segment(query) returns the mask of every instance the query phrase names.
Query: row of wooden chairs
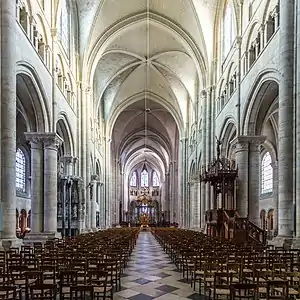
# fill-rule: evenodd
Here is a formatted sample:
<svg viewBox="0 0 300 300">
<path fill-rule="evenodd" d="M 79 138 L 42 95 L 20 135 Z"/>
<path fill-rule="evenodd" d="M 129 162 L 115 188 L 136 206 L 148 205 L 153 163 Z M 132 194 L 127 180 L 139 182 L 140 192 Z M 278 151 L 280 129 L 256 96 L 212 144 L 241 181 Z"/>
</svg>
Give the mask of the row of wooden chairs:
<svg viewBox="0 0 300 300">
<path fill-rule="evenodd" d="M 280 248 L 271 249 L 259 244 L 235 244 L 224 239 L 210 237 L 202 233 L 187 230 L 164 228 L 156 228 L 151 231 L 183 275 L 190 283 L 192 287 L 196 290 L 196 286 L 199 286 L 198 292 L 207 296 L 211 299 L 239 299 L 237 295 L 242 295 L 241 288 L 248 289 L 249 299 L 300 299 L 300 269 L 299 250 L 287 250 Z"/>
<path fill-rule="evenodd" d="M 103 231 L 80 235 L 73 238 L 51 240 L 46 242 L 45 244 L 37 243 L 30 246 L 24 246 L 20 249 L 11 249 L 5 252 L 0 252 L 0 299 L 23 299 L 27 300 L 34 299 L 48 300 L 59 299 L 112 299 L 114 291 L 121 289 L 121 277 L 136 242 L 139 230 L 135 228 L 116 228 Z"/>
</svg>

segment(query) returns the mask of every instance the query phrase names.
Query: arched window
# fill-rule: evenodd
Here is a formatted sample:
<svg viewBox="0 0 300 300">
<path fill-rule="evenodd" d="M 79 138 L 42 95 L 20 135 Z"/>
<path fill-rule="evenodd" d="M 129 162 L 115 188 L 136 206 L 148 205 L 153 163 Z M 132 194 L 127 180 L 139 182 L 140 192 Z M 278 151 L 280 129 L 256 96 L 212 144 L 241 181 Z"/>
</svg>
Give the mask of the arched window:
<svg viewBox="0 0 300 300">
<path fill-rule="evenodd" d="M 150 186 L 148 184 L 148 172 L 144 169 L 141 174 L 141 187 L 146 187 Z"/>
<path fill-rule="evenodd" d="M 261 192 L 262 194 L 269 193 L 273 191 L 273 169 L 271 165 L 272 161 L 271 156 L 269 152 L 266 152 L 263 157 L 262 161 L 261 172 Z"/>
<path fill-rule="evenodd" d="M 59 20 L 59 24 L 58 28 L 59 32 L 59 37 L 62 45 L 67 54 L 68 55 L 69 55 L 70 49 L 70 35 L 71 17 L 71 13 L 69 5 L 67 0 L 62 0 L 61 5 L 61 14 Z"/>
<path fill-rule="evenodd" d="M 226 4 L 224 11 L 223 20 L 223 35 L 222 33 L 223 39 L 223 59 L 225 59 L 229 52 L 236 36 L 236 32 L 235 23 L 234 13 L 232 5 L 228 1 Z"/>
<path fill-rule="evenodd" d="M 153 173 L 153 175 L 152 179 L 153 185 L 154 187 L 159 186 L 159 179 L 157 174 L 155 170 Z"/>
<path fill-rule="evenodd" d="M 25 192 L 26 190 L 25 178 L 26 172 L 26 161 L 24 153 L 20 148 L 18 148 L 16 154 L 16 189 L 21 192 Z"/>
<path fill-rule="evenodd" d="M 133 173 L 130 180 L 130 186 L 135 187 L 137 186 L 137 179 L 136 172 L 133 172 Z"/>
</svg>

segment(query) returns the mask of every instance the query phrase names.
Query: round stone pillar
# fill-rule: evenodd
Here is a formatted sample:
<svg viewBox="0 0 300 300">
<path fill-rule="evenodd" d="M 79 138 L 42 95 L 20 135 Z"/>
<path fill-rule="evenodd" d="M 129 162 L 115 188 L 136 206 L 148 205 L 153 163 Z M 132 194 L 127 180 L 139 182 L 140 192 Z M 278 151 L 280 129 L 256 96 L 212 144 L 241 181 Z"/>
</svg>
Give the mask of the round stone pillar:
<svg viewBox="0 0 300 300">
<path fill-rule="evenodd" d="M 277 230 L 278 230 L 278 161 L 274 161 L 271 165 L 273 169 L 273 200 L 275 211 L 274 229 Z"/>
<path fill-rule="evenodd" d="M 91 204 L 91 227 L 94 231 L 96 228 L 96 207 L 97 189 L 98 179 L 98 175 L 92 175 L 91 187 L 92 191 Z"/>
<path fill-rule="evenodd" d="M 16 38 L 16 1 L 6 0 L 0 0 L 1 18 L 1 150 L 1 196 L 3 203 L 3 227 L 2 238 L 8 240 L 16 240 L 16 184 L 15 180 L 16 174 L 16 64 L 15 57 L 17 43 Z"/>
<path fill-rule="evenodd" d="M 205 182 L 201 182 L 200 189 L 200 212 L 201 224 L 201 228 L 205 228 L 205 222 L 206 204 L 205 200 L 206 192 L 206 186 Z"/>
<path fill-rule="evenodd" d="M 293 149 L 294 145 L 293 140 L 294 135 L 293 130 L 294 88 L 294 33 L 295 25 L 294 21 L 295 11 L 295 0 L 280 0 L 280 23 L 279 38 L 280 42 L 279 53 L 279 73 L 281 76 L 279 86 L 279 107 L 278 130 L 278 152 L 280 158 L 278 162 L 278 179 L 279 183 L 278 194 L 279 201 L 278 214 L 278 233 L 280 237 L 288 238 L 292 238 L 293 232 L 293 218 L 292 214 L 293 210 L 293 199 L 294 195 L 293 186 L 294 182 L 293 177 Z"/>
<path fill-rule="evenodd" d="M 57 151 L 59 147 L 62 143 L 62 139 L 55 133 L 45 134 L 44 143 L 44 232 L 49 233 L 57 233 Z"/>
<path fill-rule="evenodd" d="M 35 133 L 26 133 L 25 135 L 27 140 L 30 142 L 31 150 L 31 233 L 40 233 L 43 231 L 44 209 L 44 200 L 43 193 L 44 189 L 43 182 L 44 181 L 43 174 L 43 144 L 42 142 Z"/>
<path fill-rule="evenodd" d="M 260 214 L 259 210 L 260 190 L 260 177 L 258 173 L 260 169 L 260 146 L 264 141 L 266 137 L 254 137 L 249 139 L 249 196 L 248 200 L 249 210 L 249 220 L 258 226 L 260 226 Z"/>
<path fill-rule="evenodd" d="M 235 147 L 236 163 L 238 168 L 237 189 L 236 193 L 237 197 L 236 202 L 236 208 L 238 212 L 241 217 L 247 217 L 248 215 L 248 164 L 248 154 L 249 146 L 248 142 L 241 137 L 237 137 Z"/>
<path fill-rule="evenodd" d="M 297 80 L 296 85 L 296 117 L 297 115 L 296 122 L 296 202 L 296 237 L 299 242 L 300 240 L 300 116 L 299 118 L 300 112 L 300 104 L 299 106 L 300 100 L 300 4 L 297 0 L 297 13 L 296 11 L 297 19 L 297 38 L 296 53 L 297 57 L 296 60 L 297 64 L 296 69 L 296 76 Z"/>
</svg>

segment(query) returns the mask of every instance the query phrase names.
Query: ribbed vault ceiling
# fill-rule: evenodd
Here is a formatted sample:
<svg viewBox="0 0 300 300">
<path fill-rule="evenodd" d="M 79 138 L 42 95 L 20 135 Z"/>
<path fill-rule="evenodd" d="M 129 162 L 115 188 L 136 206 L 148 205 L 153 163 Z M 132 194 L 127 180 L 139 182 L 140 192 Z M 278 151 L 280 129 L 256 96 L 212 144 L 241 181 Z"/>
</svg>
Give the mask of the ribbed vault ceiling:
<svg viewBox="0 0 300 300">
<path fill-rule="evenodd" d="M 95 112 L 95 117 L 103 118 L 106 123 L 107 134 L 111 134 L 113 154 L 122 162 L 121 166 L 126 173 L 130 173 L 137 165 L 146 160 L 154 166 L 162 179 L 168 170 L 169 162 L 175 159 L 178 153 L 179 137 L 183 135 L 184 127 L 188 120 L 188 116 L 196 102 L 200 90 L 205 85 L 207 80 L 206 76 L 212 59 L 213 31 L 217 0 L 167 0 L 77 0 L 80 24 L 80 46 L 84 59 L 83 63 L 88 71 L 83 75 L 93 88 L 93 97 Z"/>
</svg>

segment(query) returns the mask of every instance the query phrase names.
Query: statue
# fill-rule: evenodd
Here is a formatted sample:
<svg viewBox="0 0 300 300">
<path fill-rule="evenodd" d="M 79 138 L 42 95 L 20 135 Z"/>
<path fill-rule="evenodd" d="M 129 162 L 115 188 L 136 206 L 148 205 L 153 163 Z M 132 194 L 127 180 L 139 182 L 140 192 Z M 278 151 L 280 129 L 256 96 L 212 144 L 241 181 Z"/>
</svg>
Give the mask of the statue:
<svg viewBox="0 0 300 300">
<path fill-rule="evenodd" d="M 216 135 L 217 145 L 217 159 L 221 158 L 220 157 L 221 151 L 220 146 L 222 145 L 222 141 L 217 138 L 217 137 Z"/>
</svg>

